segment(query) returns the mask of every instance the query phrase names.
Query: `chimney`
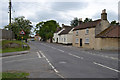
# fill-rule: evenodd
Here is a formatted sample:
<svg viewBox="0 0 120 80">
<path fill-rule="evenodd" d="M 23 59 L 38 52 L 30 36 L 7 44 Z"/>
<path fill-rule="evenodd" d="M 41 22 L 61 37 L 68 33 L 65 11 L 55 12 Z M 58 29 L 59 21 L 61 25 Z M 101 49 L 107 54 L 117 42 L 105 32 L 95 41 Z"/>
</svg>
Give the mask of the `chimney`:
<svg viewBox="0 0 120 80">
<path fill-rule="evenodd" d="M 64 27 L 64 24 L 62 24 L 62 27 Z"/>
<path fill-rule="evenodd" d="M 106 9 L 104 9 L 103 11 L 102 9 L 101 18 L 103 20 L 107 20 L 107 16 Z"/>
<path fill-rule="evenodd" d="M 82 22 L 82 18 L 79 18 L 78 25 L 79 26 Z"/>
</svg>

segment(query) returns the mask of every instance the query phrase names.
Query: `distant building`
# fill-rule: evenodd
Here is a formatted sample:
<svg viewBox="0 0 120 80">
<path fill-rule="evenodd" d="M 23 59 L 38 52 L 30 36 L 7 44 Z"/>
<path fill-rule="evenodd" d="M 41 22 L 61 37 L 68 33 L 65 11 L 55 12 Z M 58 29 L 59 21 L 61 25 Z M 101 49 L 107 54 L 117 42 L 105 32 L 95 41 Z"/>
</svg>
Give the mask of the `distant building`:
<svg viewBox="0 0 120 80">
<path fill-rule="evenodd" d="M 87 48 L 100 50 L 104 49 L 111 50 L 118 50 L 118 40 L 120 40 L 119 30 L 118 32 L 119 29 L 120 31 L 120 26 L 116 25 L 118 26 L 110 25 L 110 24 L 108 20 L 107 19 L 107 14 L 105 9 L 104 9 L 101 14 L 101 19 L 96 20 L 91 22 L 84 23 L 80 23 L 77 27 L 76 26 L 73 32 L 73 46 Z"/>
<path fill-rule="evenodd" d="M 54 32 L 54 37 L 53 38 L 54 42 L 64 44 L 72 44 L 72 39 L 73 41 L 72 37 L 73 38 L 72 34 L 73 36 L 73 27 L 69 26 L 67 26 L 63 24 L 62 27 L 62 29 L 58 30 L 55 34 Z"/>
</svg>

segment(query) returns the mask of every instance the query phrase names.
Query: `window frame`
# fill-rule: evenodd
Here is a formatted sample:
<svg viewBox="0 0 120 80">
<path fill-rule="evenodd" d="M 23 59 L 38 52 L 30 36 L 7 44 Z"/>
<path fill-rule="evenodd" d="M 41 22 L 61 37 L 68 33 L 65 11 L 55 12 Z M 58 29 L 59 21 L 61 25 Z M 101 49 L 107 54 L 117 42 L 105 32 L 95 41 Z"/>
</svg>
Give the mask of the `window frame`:
<svg viewBox="0 0 120 80">
<path fill-rule="evenodd" d="M 76 44 L 80 43 L 79 42 L 79 38 L 76 38 L 75 41 Z"/>
<path fill-rule="evenodd" d="M 85 38 L 85 44 L 89 44 L 90 42 L 89 38 Z"/>
<path fill-rule="evenodd" d="M 90 29 L 86 28 L 85 33 L 87 36 L 89 34 L 89 30 Z"/>
</svg>

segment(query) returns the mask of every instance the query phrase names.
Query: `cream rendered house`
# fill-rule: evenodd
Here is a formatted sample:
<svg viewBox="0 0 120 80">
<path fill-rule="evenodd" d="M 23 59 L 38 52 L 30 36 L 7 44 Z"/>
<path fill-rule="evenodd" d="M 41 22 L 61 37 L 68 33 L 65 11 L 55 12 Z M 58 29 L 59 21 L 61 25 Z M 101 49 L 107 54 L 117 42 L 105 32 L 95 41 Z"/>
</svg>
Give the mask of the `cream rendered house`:
<svg viewBox="0 0 120 80">
<path fill-rule="evenodd" d="M 61 33 L 57 34 L 59 35 L 59 42 L 57 43 L 66 44 L 72 44 L 73 36 L 73 30 L 74 28 L 70 26 L 65 26 L 65 24 L 63 29 L 64 29 Z"/>
<path fill-rule="evenodd" d="M 61 40 L 59 40 L 59 35 L 57 34 L 59 34 L 65 29 L 63 28 L 57 28 L 57 30 L 54 34 L 53 39 L 53 43 L 57 43 Z"/>
</svg>

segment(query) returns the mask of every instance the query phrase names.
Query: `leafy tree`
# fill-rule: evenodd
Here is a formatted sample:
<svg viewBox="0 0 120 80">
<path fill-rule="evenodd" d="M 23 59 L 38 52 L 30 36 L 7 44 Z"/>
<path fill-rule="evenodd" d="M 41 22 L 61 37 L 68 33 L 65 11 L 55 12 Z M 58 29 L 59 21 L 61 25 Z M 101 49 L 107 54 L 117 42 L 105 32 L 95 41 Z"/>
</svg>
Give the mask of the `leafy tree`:
<svg viewBox="0 0 120 80">
<path fill-rule="evenodd" d="M 48 20 L 50 21 L 43 22 L 39 22 L 36 26 L 35 30 L 33 30 L 37 33 L 35 34 L 39 34 L 43 40 L 44 41 L 49 40 L 47 39 L 52 39 L 53 35 L 57 28 L 58 26 L 59 28 L 59 25 L 56 21 L 52 20 Z"/>
<path fill-rule="evenodd" d="M 5 30 L 7 27 L 8 30 L 12 30 L 15 35 L 15 39 L 20 40 L 21 40 L 21 39 L 22 35 L 25 40 L 26 39 L 28 38 L 30 33 L 33 26 L 31 25 L 32 23 L 28 20 L 24 18 L 26 17 L 22 16 L 20 17 L 14 18 L 12 24 L 11 22 L 11 26 L 10 24 L 6 26 L 4 26 Z M 22 28 L 23 29 L 25 33 L 24 37 L 23 35 L 18 34 L 20 33 L 21 30 L 22 32 Z"/>
<path fill-rule="evenodd" d="M 79 20 L 76 16 L 71 22 L 70 25 L 74 27 L 78 26 Z"/>
<path fill-rule="evenodd" d="M 113 25 L 119 25 L 119 22 L 116 22 L 115 20 L 110 23 Z"/>
<path fill-rule="evenodd" d="M 93 20 L 89 18 L 85 18 L 84 23 L 89 22 L 91 22 Z"/>
</svg>

